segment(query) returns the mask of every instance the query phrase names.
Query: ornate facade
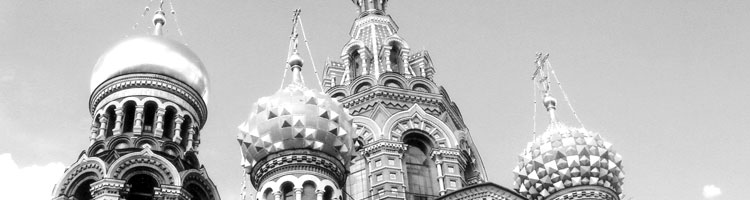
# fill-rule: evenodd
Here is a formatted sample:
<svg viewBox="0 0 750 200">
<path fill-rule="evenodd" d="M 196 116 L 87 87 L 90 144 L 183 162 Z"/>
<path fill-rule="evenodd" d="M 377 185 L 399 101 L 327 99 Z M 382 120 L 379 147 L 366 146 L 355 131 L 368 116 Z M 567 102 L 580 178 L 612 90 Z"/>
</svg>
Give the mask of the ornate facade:
<svg viewBox="0 0 750 200">
<path fill-rule="evenodd" d="M 154 16 L 155 35 L 132 37 L 120 42 L 101 57 L 94 68 L 91 80 L 91 95 L 88 107 L 93 119 L 90 135 L 90 145 L 66 171 L 62 179 L 55 187 L 53 199 L 66 200 L 115 200 L 162 199 L 177 200 L 198 199 L 203 200 L 220 199 L 216 188 L 197 158 L 201 130 L 207 119 L 208 81 L 205 69 L 197 56 L 183 44 L 160 36 L 165 20 L 164 14 L 160 9 Z"/>
</svg>

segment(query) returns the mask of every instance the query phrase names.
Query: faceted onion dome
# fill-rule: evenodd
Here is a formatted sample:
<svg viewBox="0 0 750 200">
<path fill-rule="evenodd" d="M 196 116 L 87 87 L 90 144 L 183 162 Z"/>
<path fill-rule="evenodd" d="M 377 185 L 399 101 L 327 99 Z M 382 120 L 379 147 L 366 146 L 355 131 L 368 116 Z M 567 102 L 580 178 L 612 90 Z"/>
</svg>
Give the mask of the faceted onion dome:
<svg viewBox="0 0 750 200">
<path fill-rule="evenodd" d="M 102 83 L 111 78 L 126 74 L 139 73 L 150 73 L 168 76 L 176 79 L 190 86 L 203 98 L 204 102 L 208 102 L 208 78 L 206 70 L 197 55 L 186 46 L 179 42 L 158 36 L 149 35 L 132 37 L 121 41 L 100 57 L 93 70 L 90 84 L 90 88 L 92 92 Z"/>
<path fill-rule="evenodd" d="M 554 120 L 553 113 L 553 121 L 542 135 L 531 142 L 520 156 L 518 166 L 513 170 L 516 176 L 515 183 L 518 191 L 530 199 L 540 199 L 561 190 L 578 186 L 589 185 L 601 186 L 612 189 L 618 196 L 622 192 L 621 188 L 625 175 L 622 169 L 622 157 L 612 149 L 612 144 L 606 141 L 597 133 L 580 128 L 572 128 Z M 545 105 L 554 104 L 554 99 L 548 102 L 545 98 Z"/>
<path fill-rule="evenodd" d="M 338 159 L 346 166 L 351 158 L 352 140 L 354 132 L 352 124 L 352 118 L 339 102 L 322 93 L 307 89 L 299 78 L 302 61 L 298 56 L 292 56 L 289 61 L 292 65 L 292 71 L 295 80 L 283 89 L 279 90 L 273 95 L 261 98 L 252 106 L 249 118 L 239 127 L 240 131 L 238 137 L 243 155 L 248 163 L 244 163 L 245 167 L 251 167 L 268 155 L 286 150 L 299 149 L 306 149 L 319 151 Z"/>
</svg>

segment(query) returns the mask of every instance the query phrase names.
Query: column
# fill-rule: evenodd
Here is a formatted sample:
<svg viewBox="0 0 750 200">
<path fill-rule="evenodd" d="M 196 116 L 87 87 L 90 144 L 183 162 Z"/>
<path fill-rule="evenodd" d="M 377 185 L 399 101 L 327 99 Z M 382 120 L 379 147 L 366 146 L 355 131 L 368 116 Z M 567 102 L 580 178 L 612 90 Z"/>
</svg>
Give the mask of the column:
<svg viewBox="0 0 750 200">
<path fill-rule="evenodd" d="M 302 200 L 302 196 L 303 188 L 294 188 L 295 198 L 297 200 Z"/>
<path fill-rule="evenodd" d="M 123 111 L 122 108 L 116 108 L 115 110 L 116 116 L 115 125 L 112 132 L 113 132 L 114 135 L 120 135 L 122 132 Z"/>
<path fill-rule="evenodd" d="M 390 58 L 390 50 L 393 48 L 390 46 L 384 46 L 384 53 L 383 51 L 385 61 L 386 71 L 387 72 L 392 72 L 393 70 L 391 69 L 392 65 Z"/>
<path fill-rule="evenodd" d="M 274 192 L 273 192 L 275 199 L 276 200 L 281 200 L 282 195 L 281 191 L 276 191 Z"/>
<path fill-rule="evenodd" d="M 163 133 L 163 126 L 164 122 L 163 121 L 164 115 L 166 111 L 164 108 L 159 108 L 157 109 L 156 118 L 156 122 L 153 128 L 155 137 L 160 138 L 162 137 Z"/>
<path fill-rule="evenodd" d="M 316 200 L 323 200 L 323 196 L 325 191 L 323 190 L 316 190 Z"/>
<path fill-rule="evenodd" d="M 144 105 L 140 104 L 138 105 L 136 105 L 134 122 L 134 126 L 133 129 L 134 135 L 138 135 L 142 134 L 143 130 L 143 119 Z"/>
<path fill-rule="evenodd" d="M 439 193 L 441 196 L 445 194 L 446 192 L 446 187 L 444 183 L 444 177 L 442 167 L 442 161 L 435 161 L 438 174 L 438 182 L 440 189 L 440 193 Z"/>
<path fill-rule="evenodd" d="M 98 120 L 99 120 L 99 124 L 100 126 L 98 130 L 98 136 L 96 137 L 98 140 L 102 140 L 106 137 L 105 136 L 107 129 L 108 119 L 108 115 L 106 114 L 104 114 L 100 116 Z"/>
<path fill-rule="evenodd" d="M 360 56 L 361 62 L 360 66 L 363 70 L 361 75 L 367 75 L 369 70 L 369 65 L 367 61 L 368 55 L 366 49 L 363 47 L 358 50 Z"/>
<path fill-rule="evenodd" d="M 351 72 L 351 65 L 349 59 L 349 55 L 347 54 L 343 56 L 342 55 L 341 59 L 343 62 L 344 68 L 344 72 L 342 76 L 342 82 L 340 84 L 344 85 L 349 83 L 353 77 L 352 78 L 350 74 Z"/>
<path fill-rule="evenodd" d="M 408 75 L 407 78 L 408 78 L 412 75 L 414 75 L 412 71 L 409 66 L 408 57 L 407 52 L 404 52 L 402 49 L 402 57 L 401 55 L 402 62 L 400 67 L 402 68 L 403 73 Z"/>
<path fill-rule="evenodd" d="M 188 130 L 188 141 L 185 147 L 186 150 L 194 149 L 196 152 L 198 147 L 194 146 L 194 137 L 198 136 L 196 134 L 195 127 L 190 126 L 192 127 Z"/>
<path fill-rule="evenodd" d="M 180 135 L 181 131 L 181 127 L 184 120 L 182 117 L 177 114 L 176 113 L 175 120 L 175 124 L 173 130 L 173 136 L 172 141 L 178 143 L 182 140 L 182 137 Z"/>
</svg>

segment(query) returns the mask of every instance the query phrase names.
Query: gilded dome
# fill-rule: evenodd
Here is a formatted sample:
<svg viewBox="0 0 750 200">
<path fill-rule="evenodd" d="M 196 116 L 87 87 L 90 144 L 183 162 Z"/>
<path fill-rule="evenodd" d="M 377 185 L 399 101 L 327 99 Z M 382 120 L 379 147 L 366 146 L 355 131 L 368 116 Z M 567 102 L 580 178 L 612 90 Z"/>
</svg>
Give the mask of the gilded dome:
<svg viewBox="0 0 750 200">
<path fill-rule="evenodd" d="M 246 167 L 252 166 L 268 155 L 286 150 L 297 149 L 306 149 L 319 151 L 338 159 L 346 166 L 351 158 L 352 141 L 353 133 L 352 118 L 339 102 L 322 93 L 307 89 L 299 80 L 299 66 L 292 66 L 295 80 L 285 88 L 278 91 L 273 95 L 261 98 L 252 106 L 249 118 L 239 127 L 240 131 L 238 137 L 243 155 L 248 163 L 245 163 Z"/>
<path fill-rule="evenodd" d="M 117 44 L 100 57 L 92 72 L 90 87 L 92 92 L 102 83 L 111 78 L 126 74 L 141 73 L 150 73 L 168 76 L 176 79 L 186 84 L 195 90 L 202 97 L 204 102 L 208 102 L 208 79 L 206 71 L 198 56 L 182 43 L 159 36 L 146 35 L 127 38 Z"/>
<path fill-rule="evenodd" d="M 516 175 L 515 184 L 518 191 L 530 199 L 537 199 L 541 197 L 546 197 L 558 191 L 568 188 L 587 185 L 600 186 L 610 189 L 617 194 L 623 192 L 621 188 L 625 175 L 622 169 L 622 157 L 612 149 L 612 144 L 608 143 L 597 133 L 580 128 L 572 128 L 558 122 L 552 122 L 541 136 L 530 142 L 524 152 L 520 155 L 518 164 L 513 171 Z"/>
</svg>

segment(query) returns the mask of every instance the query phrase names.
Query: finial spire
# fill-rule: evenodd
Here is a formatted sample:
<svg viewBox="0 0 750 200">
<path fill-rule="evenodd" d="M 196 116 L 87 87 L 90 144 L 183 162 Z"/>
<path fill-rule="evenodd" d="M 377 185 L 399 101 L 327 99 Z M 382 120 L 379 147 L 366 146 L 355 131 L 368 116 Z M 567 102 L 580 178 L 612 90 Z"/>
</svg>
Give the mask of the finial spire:
<svg viewBox="0 0 750 200">
<path fill-rule="evenodd" d="M 384 15 L 388 0 L 352 0 L 353 3 L 359 7 L 359 10 L 360 16 L 364 16 L 370 14 L 377 14 Z"/>
<path fill-rule="evenodd" d="M 543 103 L 545 107 L 549 113 L 551 122 L 555 122 L 557 121 L 555 113 L 556 109 L 557 100 L 550 95 L 550 82 L 549 78 L 550 70 L 547 65 L 547 61 L 549 57 L 549 54 L 537 53 L 535 61 L 534 61 L 536 69 L 532 76 L 532 80 L 535 80 L 537 83 L 537 88 L 540 89 L 543 96 Z"/>
<path fill-rule="evenodd" d="M 158 36 L 162 35 L 162 27 L 164 26 L 166 19 L 165 14 L 163 11 L 163 7 L 164 1 L 162 0 L 159 5 L 159 9 L 155 12 L 153 19 L 154 27 L 154 35 Z"/>
<path fill-rule="evenodd" d="M 304 85 L 302 76 L 301 75 L 301 69 L 304 63 L 301 57 L 298 52 L 298 37 L 299 35 L 297 31 L 297 25 L 301 9 L 295 9 L 293 16 L 293 23 L 292 32 L 290 37 L 291 53 L 288 58 L 287 62 L 292 71 L 293 78 L 292 83 Z"/>
</svg>

